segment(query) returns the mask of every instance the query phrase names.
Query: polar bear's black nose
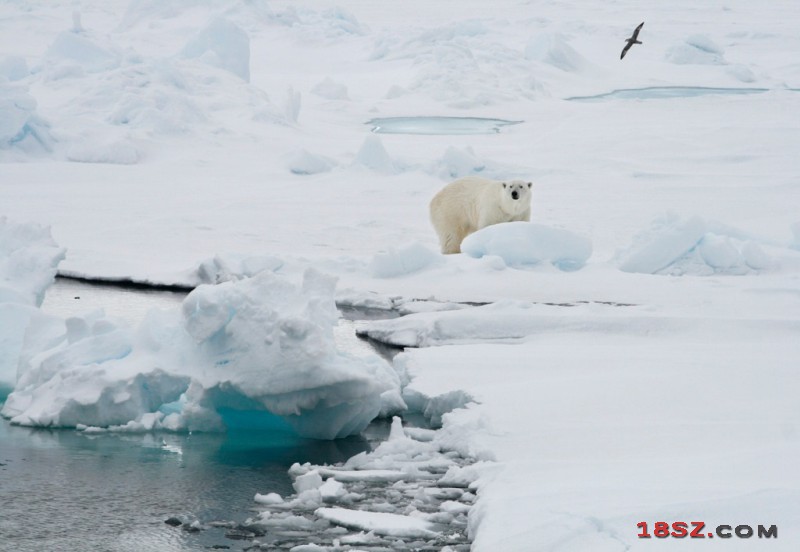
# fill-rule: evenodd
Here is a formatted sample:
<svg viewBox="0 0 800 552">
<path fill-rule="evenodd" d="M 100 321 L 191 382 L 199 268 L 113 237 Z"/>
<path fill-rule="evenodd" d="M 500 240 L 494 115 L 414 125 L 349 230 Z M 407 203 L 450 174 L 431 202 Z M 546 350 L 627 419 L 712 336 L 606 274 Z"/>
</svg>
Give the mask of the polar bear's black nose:
<svg viewBox="0 0 800 552">
<path fill-rule="evenodd" d="M 519 194 L 516 190 L 514 191 L 513 191 L 511 195 L 513 197 L 511 198 L 515 200 L 519 199 Z"/>
</svg>

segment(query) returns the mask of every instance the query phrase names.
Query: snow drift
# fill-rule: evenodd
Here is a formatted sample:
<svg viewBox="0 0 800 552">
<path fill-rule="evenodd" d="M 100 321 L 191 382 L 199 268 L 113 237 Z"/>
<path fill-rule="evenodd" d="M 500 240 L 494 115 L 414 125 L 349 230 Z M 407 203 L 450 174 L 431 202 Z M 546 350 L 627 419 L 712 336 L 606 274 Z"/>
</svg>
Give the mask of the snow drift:
<svg viewBox="0 0 800 552">
<path fill-rule="evenodd" d="M 709 275 L 718 274 L 739 275 L 763 271 L 773 266 L 775 262 L 758 241 L 750 238 L 742 232 L 709 222 L 697 216 L 683 217 L 668 215 L 654 220 L 648 228 L 638 233 L 629 247 L 618 252 L 617 259 L 620 269 L 627 272 L 678 275 Z M 782 254 L 790 254 L 784 247 Z"/>
<path fill-rule="evenodd" d="M 517 267 L 535 265 L 546 261 L 562 270 L 576 270 L 582 267 L 591 254 L 592 248 L 590 240 L 563 229 L 553 228 L 538 224 L 519 221 L 492 225 L 482 229 L 466 237 L 461 246 L 462 252 L 472 257 L 479 258 L 490 255 L 500 256 L 507 265 Z"/>
</svg>

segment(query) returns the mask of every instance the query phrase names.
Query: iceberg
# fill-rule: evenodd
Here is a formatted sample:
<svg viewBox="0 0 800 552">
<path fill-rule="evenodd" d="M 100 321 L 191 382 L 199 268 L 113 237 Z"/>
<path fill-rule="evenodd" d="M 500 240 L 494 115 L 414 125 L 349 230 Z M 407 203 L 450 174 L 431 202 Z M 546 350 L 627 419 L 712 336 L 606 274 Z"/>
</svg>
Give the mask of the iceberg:
<svg viewBox="0 0 800 552">
<path fill-rule="evenodd" d="M 238 428 L 291 432 L 310 438 L 333 439 L 360 432 L 381 412 L 402 407 L 399 378 L 389 364 L 377 355 L 352 356 L 337 350 L 333 333 L 339 315 L 334 302 L 335 279 L 312 269 L 305 272 L 301 287 L 269 271 L 234 282 L 199 286 L 185 298 L 180 309 L 150 311 L 136 331 L 97 312 L 68 319 L 59 325 L 57 320 L 29 326 L 24 340 L 33 344 L 19 359 L 19 378 L 1 413 L 15 424 L 30 426 L 98 428 L 130 428 L 211 431 Z M 31 338 L 47 326 L 46 340 Z"/>
</svg>

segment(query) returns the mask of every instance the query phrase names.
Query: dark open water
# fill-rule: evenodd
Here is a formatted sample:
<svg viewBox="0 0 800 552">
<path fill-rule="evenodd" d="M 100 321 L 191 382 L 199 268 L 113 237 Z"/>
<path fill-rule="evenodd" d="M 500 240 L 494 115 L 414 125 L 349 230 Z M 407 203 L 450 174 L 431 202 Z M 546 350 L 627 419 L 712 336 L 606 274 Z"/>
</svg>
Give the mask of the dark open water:
<svg viewBox="0 0 800 552">
<path fill-rule="evenodd" d="M 274 441 L 251 433 L 208 434 L 106 434 L 91 436 L 71 430 L 47 430 L 16 427 L 3 420 L 0 424 L 0 550 L 5 551 L 176 551 L 205 550 L 215 545 L 229 546 L 233 550 L 241 549 L 238 542 L 225 538 L 225 530 L 206 530 L 195 534 L 163 523 L 170 516 L 207 523 L 214 521 L 243 521 L 252 514 L 254 493 L 278 492 L 281 496 L 293 492 L 287 470 L 295 462 L 329 463 L 342 461 L 371 447 L 365 437 L 323 442 L 287 436 Z"/>
</svg>

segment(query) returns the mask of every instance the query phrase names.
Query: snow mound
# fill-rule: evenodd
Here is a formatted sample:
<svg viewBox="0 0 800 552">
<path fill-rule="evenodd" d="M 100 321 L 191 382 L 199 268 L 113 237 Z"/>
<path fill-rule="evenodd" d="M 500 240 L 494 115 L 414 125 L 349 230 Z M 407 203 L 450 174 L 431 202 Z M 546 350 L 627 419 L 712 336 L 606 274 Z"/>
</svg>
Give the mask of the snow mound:
<svg viewBox="0 0 800 552">
<path fill-rule="evenodd" d="M 388 364 L 376 355 L 356 357 L 337 351 L 332 332 L 339 316 L 334 303 L 335 280 L 309 269 L 300 288 L 267 270 L 241 281 L 198 287 L 185 298 L 180 311 L 151 311 L 135 334 L 100 314 L 68 320 L 59 340 L 20 364 L 20 377 L 1 414 L 21 425 L 121 427 L 147 419 L 155 421 L 150 426 L 178 430 L 214 430 L 237 427 L 275 431 L 293 431 L 304 437 L 331 439 L 359 432 L 380 413 L 385 399 L 396 403 L 400 380 Z"/>
<path fill-rule="evenodd" d="M 37 115 L 36 110 L 37 102 L 25 89 L 19 86 L 5 83 L 0 80 L 0 150 L 14 148 L 30 153 L 46 152 L 52 149 L 53 141 L 49 131 L 49 125 Z"/>
<path fill-rule="evenodd" d="M 306 40 L 323 42 L 338 41 L 353 36 L 360 36 L 368 33 L 368 29 L 353 13 L 339 6 L 326 9 L 320 11 L 298 6 L 292 4 L 285 8 L 269 10 L 268 16 L 269 22 L 287 27 L 300 30 Z"/>
<path fill-rule="evenodd" d="M 288 166 L 291 173 L 298 175 L 313 175 L 328 172 L 336 166 L 336 162 L 329 158 L 321 155 L 313 154 L 303 149 L 295 153 L 289 161 Z"/>
<path fill-rule="evenodd" d="M 182 57 L 189 59 L 198 59 L 210 65 L 230 72 L 240 77 L 246 82 L 250 82 L 250 41 L 246 32 L 234 23 L 223 18 L 216 18 L 191 38 L 182 51 Z"/>
<path fill-rule="evenodd" d="M 66 152 L 66 156 L 69 161 L 85 163 L 102 163 L 111 164 L 130 165 L 138 163 L 141 157 L 140 151 L 131 143 L 125 140 L 113 140 L 109 142 L 103 142 L 99 140 L 89 139 L 70 145 Z"/>
<path fill-rule="evenodd" d="M 617 254 L 617 261 L 620 269 L 627 272 L 678 275 L 744 274 L 768 269 L 774 262 L 758 242 L 727 234 L 723 228 L 715 228 L 700 217 L 680 218 L 674 214 L 654 220 L 650 227 L 636 235 L 631 246 Z"/>
<path fill-rule="evenodd" d="M 475 174 L 480 173 L 486 169 L 486 162 L 480 159 L 475 153 L 472 147 L 458 148 L 450 146 L 445 152 L 442 158 L 434 163 L 431 173 L 436 175 L 444 179 L 454 179 Z"/>
<path fill-rule="evenodd" d="M 421 29 L 411 33 L 407 31 L 388 32 L 379 38 L 370 59 L 375 60 L 411 60 L 417 71 L 410 83 L 394 83 L 389 96 L 394 97 L 406 96 L 405 91 L 414 94 L 424 94 L 436 101 L 458 109 L 477 108 L 517 100 L 521 97 L 533 99 L 536 95 L 530 84 L 531 80 L 529 66 L 520 50 L 508 46 L 502 28 L 492 29 L 483 21 L 463 20 L 436 27 Z"/>
<path fill-rule="evenodd" d="M 687 38 L 684 43 L 675 46 L 668 50 L 666 57 L 667 61 L 677 64 L 722 65 L 727 63 L 724 58 L 724 50 L 716 44 L 706 35 L 696 34 Z"/>
<path fill-rule="evenodd" d="M 287 124 L 287 116 L 259 89 L 242 82 L 240 78 L 227 71 L 219 71 L 192 60 L 162 58 L 146 60 L 130 64 L 99 74 L 88 75 L 70 84 L 70 92 L 76 95 L 69 108 L 70 113 L 92 114 L 82 116 L 61 132 L 68 145 L 66 151 L 68 159 L 85 162 L 133 163 L 142 157 L 135 144 L 150 144 L 153 137 L 176 135 L 213 139 L 232 119 L 239 118 L 258 126 L 264 123 Z"/>
<path fill-rule="evenodd" d="M 729 75 L 741 82 L 746 83 L 754 83 L 757 79 L 756 75 L 751 69 L 744 65 L 738 64 L 728 66 L 726 72 Z"/>
<path fill-rule="evenodd" d="M 441 256 L 419 243 L 415 243 L 399 248 L 392 248 L 388 251 L 376 254 L 370 264 L 370 270 L 373 276 L 379 278 L 390 278 L 414 273 L 434 265 L 442 261 Z"/>
<path fill-rule="evenodd" d="M 84 71 L 90 73 L 102 72 L 119 66 L 123 57 L 118 53 L 102 46 L 84 35 L 72 32 L 63 32 L 58 35 L 45 54 L 45 62 L 49 67 L 51 78 L 61 76 L 81 76 Z M 61 65 L 66 66 L 64 71 L 55 68 Z"/>
<path fill-rule="evenodd" d="M 144 55 L 133 49 L 123 34 L 96 36 L 87 32 L 65 32 L 58 34 L 44 55 L 40 69 L 25 77 L 24 82 L 51 90 L 48 107 L 57 145 L 50 137 L 47 126 L 35 114 L 36 103 L 23 88 L 10 88 L 11 83 L 0 76 L 0 148 L 8 148 L 10 144 L 26 153 L 37 151 L 52 152 L 58 144 L 57 154 L 71 161 L 90 163 L 136 164 L 148 156 L 148 149 L 157 147 L 153 139 L 176 135 L 217 143 L 220 135 L 258 133 L 265 123 L 286 125 L 296 122 L 299 98 L 291 98 L 292 104 L 285 108 L 274 105 L 262 89 L 249 85 L 250 41 L 245 30 L 218 14 L 193 36 L 182 38 L 168 53 L 156 50 Z M 0 70 L 15 78 L 28 72 L 21 58 L 6 58 Z M 135 11 L 149 7 L 158 12 L 155 5 L 133 2 L 130 7 Z M 180 19 L 189 16 L 181 10 L 165 9 L 166 13 Z M 197 13 L 178 34 L 192 28 L 198 17 L 209 18 Z M 199 3 L 186 3 L 185 8 L 208 9 Z M 152 29 L 161 29 L 154 22 Z"/>
<path fill-rule="evenodd" d="M 664 269 L 681 257 L 696 247 L 707 231 L 707 227 L 705 221 L 699 217 L 691 217 L 687 219 L 681 219 L 676 216 L 668 216 L 654 221 L 649 229 L 638 234 L 628 250 L 619 255 L 619 265 L 620 269 L 627 272 L 656 273 Z"/>
<path fill-rule="evenodd" d="M 566 230 L 521 221 L 491 225 L 466 237 L 462 243 L 461 249 L 464 254 L 477 258 L 488 256 L 498 256 L 508 265 L 514 267 L 523 267 L 548 262 L 561 270 L 569 271 L 581 268 L 592 253 L 592 245 L 590 240 Z"/>
<path fill-rule="evenodd" d="M 334 7 L 318 12 L 307 10 L 299 12 L 301 14 L 299 19 L 304 24 L 309 26 L 317 32 L 323 31 L 325 35 L 331 38 L 339 38 L 343 36 L 353 35 L 358 36 L 363 35 L 367 33 L 367 29 L 357 18 L 351 11 L 339 6 Z"/>
<path fill-rule="evenodd" d="M 365 139 L 355 158 L 355 164 L 383 173 L 394 173 L 398 171 L 397 165 L 387 152 L 381 140 L 378 136 L 370 134 Z"/>
<path fill-rule="evenodd" d="M 545 63 L 567 72 L 579 72 L 588 66 L 587 60 L 573 48 L 569 44 L 565 37 L 559 33 L 542 33 L 532 37 L 526 45 L 524 55 L 527 60 Z"/>
</svg>

